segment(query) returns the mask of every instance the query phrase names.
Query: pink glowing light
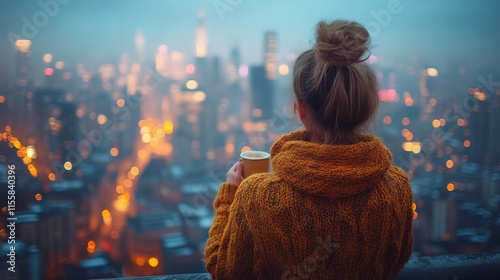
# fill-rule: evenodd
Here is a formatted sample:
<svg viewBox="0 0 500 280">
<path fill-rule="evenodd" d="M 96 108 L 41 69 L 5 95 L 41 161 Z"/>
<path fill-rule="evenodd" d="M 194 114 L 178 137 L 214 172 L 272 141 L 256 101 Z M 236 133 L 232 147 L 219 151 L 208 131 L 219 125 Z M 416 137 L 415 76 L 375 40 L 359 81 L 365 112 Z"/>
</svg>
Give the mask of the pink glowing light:
<svg viewBox="0 0 500 280">
<path fill-rule="evenodd" d="M 54 73 L 54 69 L 52 68 L 45 68 L 44 73 L 46 76 L 52 76 Z"/>
<path fill-rule="evenodd" d="M 195 66 L 192 64 L 188 64 L 185 68 L 186 73 L 189 74 L 193 74 L 195 71 Z"/>
<path fill-rule="evenodd" d="M 381 89 L 378 94 L 379 96 L 379 100 L 385 102 L 395 102 L 397 99 L 397 93 L 395 89 Z"/>
<path fill-rule="evenodd" d="M 158 47 L 158 52 L 161 53 L 166 53 L 167 51 L 167 46 L 163 44 Z"/>
<path fill-rule="evenodd" d="M 247 77 L 249 72 L 248 66 L 246 65 L 241 65 L 239 68 L 239 76 L 242 77 Z"/>
</svg>

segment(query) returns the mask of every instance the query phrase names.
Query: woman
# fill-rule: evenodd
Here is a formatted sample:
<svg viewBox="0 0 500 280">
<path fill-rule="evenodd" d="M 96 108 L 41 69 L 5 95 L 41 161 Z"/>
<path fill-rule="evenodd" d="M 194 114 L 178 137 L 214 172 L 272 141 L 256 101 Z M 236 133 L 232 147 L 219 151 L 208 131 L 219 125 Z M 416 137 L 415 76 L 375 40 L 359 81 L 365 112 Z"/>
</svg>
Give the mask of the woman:
<svg viewBox="0 0 500 280">
<path fill-rule="evenodd" d="M 214 279 L 387 279 L 399 273 L 412 253 L 412 191 L 407 177 L 402 170 L 392 165 L 392 154 L 375 136 L 361 133 L 363 129 L 376 112 L 378 105 L 376 76 L 365 62 L 370 38 L 367 29 L 355 22 L 337 20 L 330 23 L 322 22 L 318 23 L 316 45 L 303 53 L 296 60 L 293 71 L 293 87 L 296 98 L 295 107 L 306 129 L 282 136 L 271 148 L 273 172 L 256 174 L 241 181 L 242 166 L 237 162 L 227 173 L 227 182 L 223 183 L 214 202 L 216 212 L 205 251 L 206 267 Z"/>
</svg>

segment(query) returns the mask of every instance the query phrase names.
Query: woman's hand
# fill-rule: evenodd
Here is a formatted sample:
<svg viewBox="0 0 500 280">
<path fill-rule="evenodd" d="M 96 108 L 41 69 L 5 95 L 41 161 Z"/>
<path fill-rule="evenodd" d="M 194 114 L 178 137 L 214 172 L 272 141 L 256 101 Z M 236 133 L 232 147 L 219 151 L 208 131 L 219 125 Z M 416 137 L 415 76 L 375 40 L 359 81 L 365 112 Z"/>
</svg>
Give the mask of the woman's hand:
<svg viewBox="0 0 500 280">
<path fill-rule="evenodd" d="M 243 180 L 242 175 L 243 164 L 239 161 L 237 161 L 229 170 L 226 174 L 226 182 L 235 184 L 235 185 L 239 186 L 239 185 L 242 181 Z"/>
</svg>

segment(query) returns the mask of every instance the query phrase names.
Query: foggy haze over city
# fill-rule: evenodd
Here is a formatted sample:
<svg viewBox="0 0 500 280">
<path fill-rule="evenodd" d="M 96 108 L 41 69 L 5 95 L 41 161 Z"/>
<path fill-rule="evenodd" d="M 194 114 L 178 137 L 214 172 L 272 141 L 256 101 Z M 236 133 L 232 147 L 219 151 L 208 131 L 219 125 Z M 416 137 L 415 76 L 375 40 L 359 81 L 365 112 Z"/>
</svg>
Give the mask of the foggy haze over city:
<svg viewBox="0 0 500 280">
<path fill-rule="evenodd" d="M 230 48 L 236 45 L 241 49 L 243 62 L 250 64 L 259 63 L 262 56 L 262 32 L 272 30 L 279 34 L 279 54 L 299 53 L 309 47 L 313 37 L 314 26 L 318 20 L 341 18 L 351 19 L 372 26 L 373 53 L 381 58 L 381 62 L 394 64 L 397 59 L 405 60 L 415 56 L 427 63 L 445 64 L 454 61 L 499 61 L 496 51 L 500 45 L 500 32 L 497 27 L 499 19 L 496 15 L 500 4 L 494 1 L 472 1 L 464 0 L 449 2 L 425 0 L 413 1 L 407 0 L 393 1 L 395 13 L 386 14 L 390 1 L 289 1 L 283 0 L 263 2 L 255 1 L 243 1 L 229 11 L 212 0 L 198 1 L 153 0 L 144 2 L 134 1 L 91 1 L 71 1 L 59 7 L 60 12 L 49 18 L 42 28 L 34 25 L 33 16 L 42 8 L 34 1 L 2 1 L 0 36 L 0 73 L 2 77 L 13 75 L 5 67 L 14 65 L 14 47 L 7 48 L 10 43 L 7 34 L 12 33 L 20 36 L 31 35 L 33 57 L 39 57 L 47 52 L 53 53 L 57 58 L 74 64 L 84 62 L 90 65 L 100 65 L 103 61 L 117 62 L 121 53 L 135 54 L 134 36 L 139 29 L 144 32 L 146 60 L 152 60 L 157 47 L 162 44 L 168 45 L 171 50 L 184 51 L 191 59 L 194 48 L 192 37 L 196 22 L 196 12 L 202 7 L 206 12 L 210 54 L 227 58 Z M 27 34 L 23 34 L 24 16 L 35 28 L 26 28 Z M 34 59 L 33 66 L 40 67 L 41 59 Z M 43 17 L 36 20 L 44 24 Z"/>
<path fill-rule="evenodd" d="M 413 257 L 500 251 L 500 112 L 500 1 L 472 1 L 392 0 L 360 1 L 320 0 L 314 1 L 184 0 L 62 0 L 0 1 L 0 279 L 66 279 L 124 277 L 206 272 L 202 259 L 210 225 L 214 216 L 213 201 L 228 169 L 245 150 L 268 150 L 282 135 L 301 128 L 293 114 L 292 71 L 296 57 L 315 44 L 316 24 L 321 20 L 348 19 L 364 24 L 370 33 L 372 49 L 366 60 L 378 78 L 380 107 L 369 131 L 379 137 L 392 153 L 393 164 L 402 168 L 410 180 L 414 194 L 413 215 L 414 240 Z M 13 250 L 19 274 L 11 273 L 8 261 Z M 15 231 L 7 225 L 16 217 Z M 14 251 L 10 246 L 12 239 L 17 243 Z"/>
</svg>

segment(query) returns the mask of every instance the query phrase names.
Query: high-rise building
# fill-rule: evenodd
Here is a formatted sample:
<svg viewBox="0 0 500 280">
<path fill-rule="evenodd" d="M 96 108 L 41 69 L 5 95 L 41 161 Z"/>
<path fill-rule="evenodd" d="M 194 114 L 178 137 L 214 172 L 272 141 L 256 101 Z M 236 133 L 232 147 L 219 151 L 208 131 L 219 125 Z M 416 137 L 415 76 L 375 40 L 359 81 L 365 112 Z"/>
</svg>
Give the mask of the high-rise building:
<svg viewBox="0 0 500 280">
<path fill-rule="evenodd" d="M 43 199 L 45 201 L 49 201 L 52 203 L 57 203 L 54 201 L 61 201 L 64 203 L 71 202 L 74 206 L 74 228 L 77 243 L 86 242 L 92 238 L 90 238 L 91 232 L 90 228 L 91 208 L 90 193 L 87 187 L 82 180 L 58 180 L 50 183 L 50 192 L 44 194 Z M 87 256 L 88 252 L 86 246 L 77 246 L 74 253 L 78 260 Z"/>
<path fill-rule="evenodd" d="M 429 102 L 430 100 L 429 95 L 430 97 L 430 92 L 428 84 L 429 82 L 429 77 L 435 77 L 438 75 L 438 71 L 434 68 L 428 68 L 426 69 L 422 69 L 420 73 L 419 85 L 420 95 L 420 100 L 418 101 L 420 110 L 420 119 L 426 121 L 430 119 L 431 114 L 433 110 L 433 106 L 431 106 Z"/>
<path fill-rule="evenodd" d="M 31 40 L 16 40 L 15 44 L 17 49 L 17 53 L 16 58 L 17 66 L 16 73 L 17 85 L 22 87 L 26 86 L 30 77 L 30 69 L 31 71 L 30 63 L 31 51 L 30 53 Z"/>
<path fill-rule="evenodd" d="M 202 123 L 204 122 L 202 114 L 206 103 L 206 93 L 199 88 L 197 81 L 191 80 L 186 84 L 187 88 L 183 89 L 178 86 L 172 86 L 170 91 L 172 99 L 174 114 L 177 118 L 174 124 L 174 129 L 172 138 L 173 146 L 173 163 L 184 167 L 193 166 L 194 163 L 202 161 L 203 153 L 201 146 L 201 141 L 208 141 L 203 136 L 202 130 L 203 128 Z"/>
<path fill-rule="evenodd" d="M 235 46 L 235 47 L 232 48 L 230 54 L 230 59 L 236 69 L 240 69 L 239 68 L 241 64 L 241 56 L 239 48 Z"/>
<path fill-rule="evenodd" d="M 212 92 L 215 94 L 220 94 L 220 88 L 223 87 L 224 83 L 224 78 L 221 67 L 222 67 L 220 57 L 216 56 L 214 56 L 210 61 L 210 70 L 206 73 L 208 74 L 207 81 L 209 81 L 210 82 L 206 85 L 211 89 L 217 89 L 216 92 Z"/>
<path fill-rule="evenodd" d="M 469 118 L 469 126 L 471 131 L 470 136 L 470 146 L 468 149 L 468 153 L 469 161 L 478 165 L 483 166 L 486 164 L 487 159 L 488 139 L 489 133 L 488 128 L 489 130 L 490 115 L 488 111 L 488 105 L 486 101 L 477 100 Z"/>
<path fill-rule="evenodd" d="M 264 53 L 265 55 L 264 60 L 266 73 L 266 77 L 270 80 L 275 80 L 277 73 L 277 59 L 278 61 L 277 45 L 276 32 L 266 32 L 265 35 Z"/>
<path fill-rule="evenodd" d="M 489 167 L 485 167 L 482 172 L 482 187 L 481 198 L 489 210 L 496 211 L 500 205 L 500 169 L 493 169 Z"/>
<path fill-rule="evenodd" d="M 76 114 L 77 108 L 76 104 L 65 102 L 64 93 L 62 90 L 47 89 L 37 89 L 34 94 L 34 110 L 36 118 L 34 121 L 34 133 L 33 137 L 36 141 L 37 153 L 39 158 L 52 166 L 57 175 L 62 175 L 66 173 L 67 179 L 71 178 L 73 171 L 67 166 L 63 167 L 64 163 L 71 160 L 73 164 L 80 159 L 76 157 L 76 141 L 78 140 L 79 126 L 79 120 Z"/>
<path fill-rule="evenodd" d="M 184 79 L 186 75 L 185 68 L 185 58 L 184 54 L 178 51 L 173 51 L 170 55 L 171 68 L 170 70 L 171 78 L 174 80 L 180 80 Z"/>
<path fill-rule="evenodd" d="M 170 67 L 169 62 L 168 49 L 167 45 L 160 45 L 158 48 L 155 61 L 156 61 L 156 71 L 161 75 L 164 77 L 169 77 L 170 75 Z"/>
<path fill-rule="evenodd" d="M 486 101 L 489 103 L 489 112 L 482 112 L 484 116 L 487 113 L 489 118 L 486 128 L 485 124 L 481 124 L 481 130 L 488 130 L 487 133 L 483 133 L 486 139 L 476 139 L 478 140 L 487 142 L 485 151 L 486 157 L 486 166 L 483 171 L 482 197 L 489 209 L 493 211 L 497 210 L 499 206 L 500 194 L 500 150 L 497 145 L 500 141 L 500 89 L 496 89 L 496 91 L 489 96 Z M 471 124 L 472 129 L 475 128 L 472 123 Z M 471 141 L 471 148 L 472 146 L 472 139 Z"/>
<path fill-rule="evenodd" d="M 147 211 L 141 212 L 135 217 L 128 217 L 126 222 L 125 231 L 125 243 L 127 254 L 127 265 L 125 269 L 127 275 L 136 276 L 145 276 L 166 274 L 164 267 L 165 262 L 163 262 L 161 240 L 163 235 L 169 233 L 182 231 L 182 220 L 179 213 L 159 208 L 161 209 L 150 209 Z"/>
<path fill-rule="evenodd" d="M 496 89 L 496 92 L 490 96 L 490 102 L 489 131 L 489 135 L 488 140 L 489 138 L 488 152 L 490 164 L 493 168 L 500 168 L 500 150 L 498 147 L 498 143 L 500 143 L 500 89 Z"/>
<path fill-rule="evenodd" d="M 268 120 L 272 118 L 273 102 L 273 83 L 268 77 L 266 73 L 266 66 L 252 66 L 250 69 L 250 77 L 251 99 L 251 109 L 252 119 L 255 121 L 259 121 Z"/>
<path fill-rule="evenodd" d="M 49 140 L 50 140 L 51 131 L 59 134 L 60 127 L 60 123 L 58 123 L 56 119 L 60 114 L 60 104 L 64 102 L 64 93 L 62 90 L 44 89 L 37 89 L 34 93 L 34 112 L 37 117 L 35 120 L 35 126 L 34 137 L 37 141 L 37 146 L 40 147 L 39 154 L 42 158 L 48 159 L 52 158 L 51 151 L 52 151 Z"/>
<path fill-rule="evenodd" d="M 78 118 L 76 114 L 77 107 L 75 103 L 71 103 L 65 102 L 60 105 L 60 113 L 58 118 L 61 126 L 60 130 L 60 134 L 56 140 L 58 153 L 60 153 L 61 159 L 66 160 L 69 155 L 69 151 L 77 149 L 76 143 L 78 136 L 79 126 L 79 122 Z"/>
<path fill-rule="evenodd" d="M 17 49 L 16 58 L 16 84 L 13 101 L 10 101 L 14 104 L 8 106 L 12 109 L 12 117 L 13 121 L 11 124 L 15 126 L 23 126 L 28 127 L 31 121 L 32 113 L 28 107 L 30 105 L 32 94 L 30 87 L 31 69 L 30 61 L 31 57 L 30 47 L 31 45 L 31 40 L 16 40 L 15 44 Z M 20 133 L 23 140 L 28 138 L 24 131 Z"/>
<path fill-rule="evenodd" d="M 98 279 L 113 278 L 122 277 L 122 267 L 118 264 L 111 260 L 106 254 L 102 253 L 96 253 L 92 257 L 81 260 L 78 265 L 66 265 L 67 271 L 66 279 Z"/>
<path fill-rule="evenodd" d="M 28 245 L 35 245 L 39 248 L 42 262 L 43 279 L 61 279 L 65 276 L 64 264 L 76 263 L 76 259 L 74 254 L 75 250 L 74 214 L 72 204 L 68 202 L 57 201 L 55 202 L 45 202 L 30 205 L 30 211 L 22 212 L 17 213 L 16 236 L 17 239 L 24 242 Z"/>
<path fill-rule="evenodd" d="M 166 274 L 193 273 L 200 273 L 205 271 L 203 260 L 202 252 L 197 250 L 193 245 L 189 243 L 185 236 L 182 232 L 171 232 L 173 233 L 168 233 L 162 236 L 162 256 L 164 271 Z"/>
<path fill-rule="evenodd" d="M 210 80 L 210 75 L 209 62 L 207 56 L 208 50 L 208 41 L 207 30 L 205 24 L 205 13 L 203 9 L 198 10 L 198 21 L 195 33 L 195 70 L 196 68 L 194 77 L 200 85 L 206 88 L 207 84 Z"/>
<path fill-rule="evenodd" d="M 203 10 L 199 10 L 198 15 L 198 23 L 196 29 L 195 47 L 195 51 L 196 57 L 206 57 L 207 53 L 207 48 L 208 42 L 207 31 L 205 25 L 205 13 Z"/>
<path fill-rule="evenodd" d="M 456 232 L 458 218 L 457 217 L 457 202 L 445 199 L 438 199 L 433 202 L 432 227 L 432 240 L 438 242 L 447 242 L 452 241 L 455 237 L 455 230 Z"/>
<path fill-rule="evenodd" d="M 145 38 L 143 33 L 142 30 L 138 30 L 135 35 L 135 46 L 138 54 L 139 60 L 141 63 L 144 62 L 144 56 L 145 42 Z"/>
<path fill-rule="evenodd" d="M 238 82 L 239 78 L 239 68 L 241 64 L 240 52 L 238 48 L 234 46 L 231 50 L 230 54 L 230 58 L 226 66 L 226 75 L 228 84 L 232 85 L 233 84 Z"/>
<path fill-rule="evenodd" d="M 9 254 L 12 254 L 10 250 L 11 245 L 6 242 L 2 242 L 0 245 L 0 279 L 19 280 L 27 279 L 32 280 L 40 280 L 43 276 L 41 272 L 42 267 L 41 263 L 40 252 L 37 246 L 33 245 L 29 246 L 18 239 L 15 244 L 15 251 L 13 252 L 15 259 L 12 263 L 14 266 L 15 273 L 9 270 L 11 267 Z"/>
</svg>

